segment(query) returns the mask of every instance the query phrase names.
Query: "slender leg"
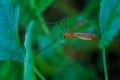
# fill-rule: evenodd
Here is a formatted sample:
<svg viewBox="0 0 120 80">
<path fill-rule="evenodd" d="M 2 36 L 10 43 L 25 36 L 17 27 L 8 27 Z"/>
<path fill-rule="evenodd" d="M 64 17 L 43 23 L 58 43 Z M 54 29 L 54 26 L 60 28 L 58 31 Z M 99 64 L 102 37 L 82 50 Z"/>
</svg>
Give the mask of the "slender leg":
<svg viewBox="0 0 120 80">
<path fill-rule="evenodd" d="M 70 38 L 71 44 L 73 47 L 74 48 L 76 49 L 77 48 L 74 43 L 72 38 L 71 40 Z"/>
</svg>

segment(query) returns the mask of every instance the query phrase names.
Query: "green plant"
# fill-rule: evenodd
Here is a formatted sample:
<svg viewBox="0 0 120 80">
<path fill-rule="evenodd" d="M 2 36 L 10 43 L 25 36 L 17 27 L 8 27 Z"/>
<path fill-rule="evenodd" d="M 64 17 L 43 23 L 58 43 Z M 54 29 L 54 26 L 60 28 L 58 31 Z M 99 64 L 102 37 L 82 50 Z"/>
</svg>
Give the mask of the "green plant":
<svg viewBox="0 0 120 80">
<path fill-rule="evenodd" d="M 73 43 L 77 48 L 74 48 L 69 39 L 64 39 L 63 36 L 66 30 L 67 27 L 68 31 L 70 29 L 80 21 L 83 19 L 87 22 L 79 29 L 79 28 L 73 31 L 76 32 L 85 32 L 85 31 L 94 33 L 99 36 L 99 40 L 97 45 L 98 45 L 102 52 L 104 69 L 105 80 L 108 80 L 108 75 L 106 57 L 106 51 L 105 49 L 114 39 L 120 29 L 120 0 L 102 0 L 101 3 L 99 13 L 100 11 L 99 18 L 99 26 L 97 25 L 98 21 L 90 20 L 86 19 L 90 13 L 90 10 L 86 9 L 83 12 L 83 17 L 79 16 L 69 17 L 60 21 L 57 21 L 55 25 L 51 27 L 48 27 L 47 23 L 48 23 L 44 18 L 42 14 L 47 8 L 49 6 L 55 1 L 53 0 L 37 0 L 25 0 L 19 0 L 21 1 L 13 0 L 0 0 L 0 41 L 0 60 L 11 60 L 20 62 L 24 63 L 24 79 L 27 80 L 37 80 L 36 74 L 42 80 L 46 80 L 46 79 L 43 75 L 48 75 L 55 76 L 57 76 L 52 78 L 55 79 L 60 72 L 66 68 L 66 66 L 71 65 L 64 73 L 63 75 L 67 73 L 69 73 L 69 75 L 67 75 L 63 78 L 60 79 L 65 80 L 78 80 L 78 77 L 84 80 L 90 80 L 95 78 L 96 74 L 94 70 L 89 68 L 85 66 L 79 65 L 73 60 L 69 58 L 65 55 L 68 51 L 71 55 L 72 51 L 74 53 L 80 49 L 84 49 L 88 50 L 88 52 L 94 48 L 95 41 L 90 41 L 88 42 L 77 39 L 72 39 Z M 24 46 L 23 48 L 23 43 L 20 41 L 21 39 L 18 32 L 19 29 L 18 26 L 22 27 L 22 29 L 27 29 L 25 35 Z M 68 7 L 64 5 L 63 6 L 68 10 L 63 12 L 68 12 L 70 11 Z M 35 41 L 38 45 L 38 49 L 34 48 Z M 71 12 L 73 11 L 75 10 L 71 8 Z M 26 17 L 26 12 L 28 12 L 28 13 Z M 3 73 L 3 75 L 5 74 L 3 71 L 1 74 Z M 40 71 L 37 70 L 40 68 Z M 58 5 L 59 7 L 59 3 L 57 3 Z M 92 10 L 93 6 L 91 6 Z M 75 14 L 74 12 L 72 13 Z M 23 38 L 24 34 L 22 37 Z M 39 53 L 37 54 L 34 53 Z M 38 63 L 37 65 L 35 64 Z M 7 67 L 6 70 L 8 69 Z M 70 71 L 71 73 L 68 72 Z"/>
</svg>

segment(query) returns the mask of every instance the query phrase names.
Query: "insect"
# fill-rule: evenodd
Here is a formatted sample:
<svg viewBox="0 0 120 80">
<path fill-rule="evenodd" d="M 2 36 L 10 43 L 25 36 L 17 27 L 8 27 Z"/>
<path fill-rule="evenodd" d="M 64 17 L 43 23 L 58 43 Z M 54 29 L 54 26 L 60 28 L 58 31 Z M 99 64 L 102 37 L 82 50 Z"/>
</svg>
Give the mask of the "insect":
<svg viewBox="0 0 120 80">
<path fill-rule="evenodd" d="M 84 32 L 72 33 L 71 30 L 76 29 L 78 27 L 82 25 L 85 21 L 83 20 L 77 24 L 69 31 L 68 31 L 63 35 L 64 39 L 65 37 L 72 38 L 78 38 L 84 40 L 96 40 L 97 39 L 97 35 L 96 35 L 93 33 L 88 32 Z"/>
<path fill-rule="evenodd" d="M 96 40 L 97 39 L 97 35 L 96 35 L 92 33 L 87 32 L 83 32 L 79 33 L 81 32 L 77 33 L 72 33 L 71 31 L 81 26 L 82 26 L 82 24 L 86 21 L 83 20 L 81 21 L 73 27 L 68 31 L 66 31 L 63 35 L 64 38 L 67 37 L 71 39 L 72 38 L 76 38 L 84 40 Z M 54 41 L 42 49 L 40 50 L 42 51 L 53 45 L 56 41 L 57 43 L 57 41 L 59 38 L 58 36 Z M 59 37 L 61 35 L 60 33 Z"/>
</svg>

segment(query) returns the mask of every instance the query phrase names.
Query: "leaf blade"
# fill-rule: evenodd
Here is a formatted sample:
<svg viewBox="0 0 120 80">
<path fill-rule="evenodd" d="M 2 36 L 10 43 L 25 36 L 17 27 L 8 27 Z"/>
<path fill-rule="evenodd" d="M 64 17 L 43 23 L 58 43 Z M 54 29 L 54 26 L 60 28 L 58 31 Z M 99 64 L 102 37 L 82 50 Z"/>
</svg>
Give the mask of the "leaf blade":
<svg viewBox="0 0 120 80">
<path fill-rule="evenodd" d="M 23 61 L 24 59 L 24 55 L 23 57 L 24 52 L 20 44 L 18 32 L 18 25 L 19 11 L 20 11 L 19 6 L 15 7 L 13 5 L 11 1 L 7 0 L 0 0 L 0 26 L 1 24 L 0 31 L 0 41 L 1 39 L 0 46 L 1 46 L 0 51 L 0 60 L 6 60 L 11 59 L 17 61 Z"/>
<path fill-rule="evenodd" d="M 101 48 L 106 46 L 110 44 L 110 43 L 114 38 L 117 34 L 120 29 L 120 25 L 119 27 L 120 23 L 119 24 L 120 20 L 120 0 L 104 0 L 101 2 L 100 13 L 100 17 L 99 15 L 100 19 L 100 25 L 101 35 L 102 37 L 99 43 L 99 47 Z"/>
<path fill-rule="evenodd" d="M 36 80 L 34 69 L 33 54 L 32 56 L 31 47 L 31 43 L 32 35 L 32 31 L 31 31 L 33 26 L 33 22 L 31 22 L 28 26 L 27 31 L 25 36 L 25 40 L 24 44 L 26 52 L 26 54 L 24 64 L 24 79 L 27 80 Z"/>
</svg>

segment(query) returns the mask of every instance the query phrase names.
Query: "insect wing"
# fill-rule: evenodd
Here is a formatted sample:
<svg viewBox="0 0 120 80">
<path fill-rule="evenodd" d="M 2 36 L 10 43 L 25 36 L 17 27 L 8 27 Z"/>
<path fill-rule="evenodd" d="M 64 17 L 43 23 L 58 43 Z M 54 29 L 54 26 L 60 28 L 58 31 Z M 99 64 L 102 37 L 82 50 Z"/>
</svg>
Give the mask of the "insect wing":
<svg viewBox="0 0 120 80">
<path fill-rule="evenodd" d="M 95 34 L 91 33 L 73 33 L 73 36 L 80 39 L 85 40 L 93 40 L 97 39 L 97 36 Z"/>
</svg>

